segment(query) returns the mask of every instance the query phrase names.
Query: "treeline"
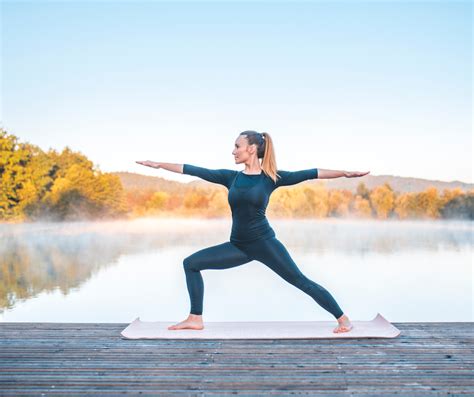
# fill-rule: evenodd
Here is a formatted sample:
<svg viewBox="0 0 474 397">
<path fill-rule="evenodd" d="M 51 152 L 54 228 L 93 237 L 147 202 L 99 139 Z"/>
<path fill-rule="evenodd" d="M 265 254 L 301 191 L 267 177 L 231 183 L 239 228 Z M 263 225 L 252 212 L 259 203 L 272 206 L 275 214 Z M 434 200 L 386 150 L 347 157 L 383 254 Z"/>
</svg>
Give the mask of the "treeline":
<svg viewBox="0 0 474 397">
<path fill-rule="evenodd" d="M 17 137 L 7 133 L 4 129 L 0 129 L 0 220 L 15 221 L 47 219 L 52 220 L 98 219 L 96 218 L 123 216 L 128 212 L 125 207 L 124 192 L 120 179 L 116 176 L 100 172 L 87 157 L 66 147 L 61 153 L 51 150 L 45 152 L 35 145 L 28 143 L 19 143 Z"/>
<path fill-rule="evenodd" d="M 50 149 L 47 153 L 29 143 L 19 143 L 18 138 L 0 129 L 0 221 L 67 220 L 117 218 L 130 218 L 140 216 L 196 216 L 213 217 L 230 216 L 230 210 L 227 199 L 227 189 L 211 183 L 207 188 L 193 186 L 178 194 L 171 191 L 163 191 L 136 189 L 125 190 L 118 176 L 100 172 L 85 156 L 66 147 L 61 153 Z M 387 183 L 370 190 L 361 182 L 354 193 L 348 190 L 328 190 L 321 184 L 305 183 L 277 189 L 270 198 L 267 214 L 274 217 L 315 218 L 339 217 L 390 219 L 436 219 L 446 218 L 474 219 L 474 190 L 466 192 L 458 188 L 439 192 L 434 186 L 417 193 L 397 193 Z"/>
<path fill-rule="evenodd" d="M 355 194 L 348 190 L 328 190 L 322 185 L 304 183 L 288 187 L 281 187 L 273 192 L 267 210 L 267 215 L 277 218 L 323 218 L 332 217 L 394 219 L 439 219 L 443 218 L 474 219 L 474 190 L 466 193 L 459 188 L 450 190 L 446 189 L 440 194 L 435 187 L 431 187 L 422 192 L 397 194 L 387 183 L 370 190 L 361 182 L 358 186 Z M 227 216 L 231 214 L 227 201 L 227 189 L 216 188 L 212 189 L 193 187 L 181 197 L 172 195 L 166 192 L 149 190 L 145 191 L 130 191 L 126 193 L 127 199 L 127 206 L 134 212 L 135 216 L 176 214 L 190 216 L 197 215 L 209 217 Z"/>
</svg>

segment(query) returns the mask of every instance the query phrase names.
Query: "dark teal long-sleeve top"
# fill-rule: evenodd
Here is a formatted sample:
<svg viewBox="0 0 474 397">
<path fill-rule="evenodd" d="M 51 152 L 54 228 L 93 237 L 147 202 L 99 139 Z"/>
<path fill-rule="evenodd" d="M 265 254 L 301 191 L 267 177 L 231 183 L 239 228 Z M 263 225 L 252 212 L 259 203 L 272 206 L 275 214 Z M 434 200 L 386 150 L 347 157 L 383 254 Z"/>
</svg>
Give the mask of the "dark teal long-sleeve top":
<svg viewBox="0 0 474 397">
<path fill-rule="evenodd" d="M 234 243 L 247 243 L 276 236 L 268 221 L 265 214 L 269 199 L 273 191 L 279 187 L 293 185 L 311 179 L 318 179 L 318 169 L 314 168 L 296 171 L 277 170 L 277 174 L 282 178 L 277 177 L 276 183 L 262 171 L 259 175 L 248 175 L 240 171 L 225 169 L 210 169 L 188 164 L 183 164 L 183 174 L 195 176 L 210 182 L 220 184 L 228 188 L 228 200 L 232 213 L 232 227 L 230 241 Z"/>
</svg>

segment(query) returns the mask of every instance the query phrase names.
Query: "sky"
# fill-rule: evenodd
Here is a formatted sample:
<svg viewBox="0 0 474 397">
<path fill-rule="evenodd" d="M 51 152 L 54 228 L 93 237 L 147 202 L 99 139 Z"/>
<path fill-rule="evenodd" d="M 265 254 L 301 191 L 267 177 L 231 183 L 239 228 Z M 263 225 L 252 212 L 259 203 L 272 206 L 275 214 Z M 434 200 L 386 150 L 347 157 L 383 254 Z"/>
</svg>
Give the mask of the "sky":
<svg viewBox="0 0 474 397">
<path fill-rule="evenodd" d="M 239 133 L 245 130 L 268 132 L 274 139 L 278 169 L 290 170 L 314 168 L 355 171 L 370 171 L 371 175 L 389 175 L 447 181 L 473 182 L 472 177 L 472 3 L 451 1 L 369 1 L 240 2 L 86 1 L 5 1 L 1 1 L 1 126 L 21 141 L 60 151 L 67 146 L 86 155 L 102 172 L 127 171 L 187 182 L 195 177 L 137 165 L 136 160 L 192 164 L 209 168 L 245 169 L 242 164 L 236 164 L 231 152 Z"/>
</svg>

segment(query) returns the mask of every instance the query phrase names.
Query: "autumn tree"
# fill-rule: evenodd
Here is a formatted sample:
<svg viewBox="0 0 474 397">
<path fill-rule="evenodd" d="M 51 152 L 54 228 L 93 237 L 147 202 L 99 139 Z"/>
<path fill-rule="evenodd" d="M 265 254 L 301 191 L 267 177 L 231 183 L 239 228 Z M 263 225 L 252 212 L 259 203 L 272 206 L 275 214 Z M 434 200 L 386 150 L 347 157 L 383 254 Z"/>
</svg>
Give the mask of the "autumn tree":
<svg viewBox="0 0 474 397">
<path fill-rule="evenodd" d="M 416 193 L 405 193 L 401 194 L 396 198 L 394 211 L 397 216 L 400 219 L 415 218 L 418 214 L 416 197 Z"/>
<path fill-rule="evenodd" d="M 378 218 L 381 219 L 386 219 L 389 215 L 394 207 L 395 195 L 392 189 L 388 183 L 385 183 L 384 185 L 374 188 L 370 194 L 370 199 L 372 206 L 375 211 Z"/>
<path fill-rule="evenodd" d="M 463 196 L 465 194 L 463 190 L 461 188 L 457 187 L 458 188 L 450 189 L 444 189 L 442 194 L 440 198 L 440 203 L 441 207 L 443 207 L 449 202 L 455 198 L 459 196 Z"/>
<path fill-rule="evenodd" d="M 152 193 L 151 197 L 146 201 L 145 206 L 148 212 L 152 212 L 153 213 L 155 212 L 164 210 L 165 208 L 170 195 L 166 192 L 161 191 L 157 191 Z"/>
<path fill-rule="evenodd" d="M 105 174 L 94 168 L 93 163 L 80 153 L 76 153 L 66 147 L 61 153 L 51 150 L 45 153 L 38 147 L 28 143 L 19 143 L 18 138 L 0 129 L 0 178 L 1 182 L 0 197 L 0 219 L 11 220 L 37 219 L 47 217 L 60 220 L 87 217 L 120 216 L 124 214 L 126 210 L 122 185 L 118 176 L 110 174 Z"/>
<path fill-rule="evenodd" d="M 213 217 L 219 217 L 229 215 L 230 209 L 227 196 L 227 190 L 218 189 L 213 192 L 209 200 L 209 204 L 210 214 Z"/>
<path fill-rule="evenodd" d="M 38 147 L 28 143 L 19 143 L 17 137 L 8 133 L 4 130 L 0 128 L 0 178 L 1 182 L 0 193 L 0 219 L 11 220 L 23 220 L 29 217 L 37 208 L 37 204 L 52 185 L 54 172 L 54 162 Z"/>
<path fill-rule="evenodd" d="M 437 218 L 440 216 L 439 211 L 441 201 L 438 196 L 438 192 L 436 188 L 431 186 L 424 191 L 416 194 L 416 206 L 418 210 L 421 217 L 432 218 Z"/>
<path fill-rule="evenodd" d="M 209 198 L 205 191 L 199 188 L 194 188 L 185 194 L 183 205 L 184 204 L 185 208 L 192 209 L 204 209 L 208 207 L 209 202 Z"/>
<path fill-rule="evenodd" d="M 360 195 L 356 195 L 356 196 L 352 204 L 351 211 L 356 218 L 371 218 L 372 214 L 372 208 L 371 208 L 369 200 L 364 198 Z"/>
<path fill-rule="evenodd" d="M 335 216 L 344 216 L 348 215 L 349 211 L 349 207 L 352 200 L 352 195 L 350 191 L 344 190 L 334 190 L 329 193 L 329 214 Z"/>
</svg>

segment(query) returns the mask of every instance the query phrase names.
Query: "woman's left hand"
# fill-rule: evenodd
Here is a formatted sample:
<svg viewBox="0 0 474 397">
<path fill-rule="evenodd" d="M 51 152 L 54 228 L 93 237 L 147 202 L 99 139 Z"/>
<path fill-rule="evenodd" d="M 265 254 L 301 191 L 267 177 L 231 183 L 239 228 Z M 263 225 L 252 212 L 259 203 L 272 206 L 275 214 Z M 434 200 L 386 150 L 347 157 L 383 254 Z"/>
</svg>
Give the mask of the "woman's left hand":
<svg viewBox="0 0 474 397">
<path fill-rule="evenodd" d="M 359 177 L 366 175 L 369 173 L 371 172 L 369 171 L 365 172 L 361 172 L 355 171 L 354 172 L 348 171 L 344 171 L 344 176 L 348 178 Z"/>
</svg>

